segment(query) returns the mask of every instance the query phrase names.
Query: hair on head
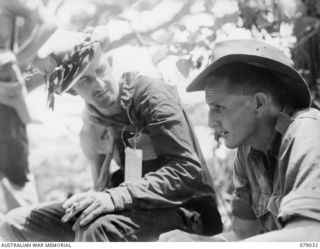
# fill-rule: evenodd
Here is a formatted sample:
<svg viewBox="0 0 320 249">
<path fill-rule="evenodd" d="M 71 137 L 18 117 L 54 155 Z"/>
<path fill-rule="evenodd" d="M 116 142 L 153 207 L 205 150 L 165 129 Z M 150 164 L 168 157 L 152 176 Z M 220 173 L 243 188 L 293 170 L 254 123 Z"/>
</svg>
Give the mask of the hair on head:
<svg viewBox="0 0 320 249">
<path fill-rule="evenodd" d="M 214 84 L 213 78 L 228 78 L 228 91 L 232 93 L 237 93 L 247 95 L 253 95 L 258 92 L 263 92 L 269 94 L 277 105 L 284 106 L 288 102 L 290 98 L 289 93 L 287 89 L 287 85 L 282 77 L 271 71 L 265 68 L 255 65 L 247 63 L 239 62 L 229 63 L 218 68 L 209 75 L 206 82 L 206 89 L 210 84 Z"/>
</svg>

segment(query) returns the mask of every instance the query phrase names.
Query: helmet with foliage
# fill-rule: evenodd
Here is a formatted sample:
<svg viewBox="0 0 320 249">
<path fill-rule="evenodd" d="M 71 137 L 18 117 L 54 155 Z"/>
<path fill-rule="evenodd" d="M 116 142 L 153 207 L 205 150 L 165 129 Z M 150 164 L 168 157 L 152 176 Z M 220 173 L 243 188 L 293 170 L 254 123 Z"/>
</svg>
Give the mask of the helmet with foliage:
<svg viewBox="0 0 320 249">
<path fill-rule="evenodd" d="M 104 27 L 103 26 L 99 26 L 84 33 L 79 37 L 79 32 L 73 34 L 77 37 L 64 46 L 58 46 L 50 52 L 50 57 L 54 60 L 56 67 L 51 71 L 46 73 L 45 78 L 48 94 L 48 105 L 52 110 L 54 107 L 54 94 L 61 94 L 67 92 L 74 95 L 76 94 L 71 88 L 85 75 L 87 71 L 94 67 L 98 62 L 101 55 L 109 42 L 109 36 Z"/>
</svg>

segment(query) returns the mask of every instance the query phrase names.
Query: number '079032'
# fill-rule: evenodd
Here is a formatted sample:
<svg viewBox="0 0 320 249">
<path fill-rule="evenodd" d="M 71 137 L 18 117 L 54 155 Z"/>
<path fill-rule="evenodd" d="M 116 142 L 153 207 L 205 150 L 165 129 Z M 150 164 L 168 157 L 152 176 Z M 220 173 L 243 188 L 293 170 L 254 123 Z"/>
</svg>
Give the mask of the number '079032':
<svg viewBox="0 0 320 249">
<path fill-rule="evenodd" d="M 302 248 L 318 248 L 318 243 L 311 242 L 307 243 L 309 242 L 301 242 L 303 243 L 299 243 L 299 246 Z"/>
</svg>

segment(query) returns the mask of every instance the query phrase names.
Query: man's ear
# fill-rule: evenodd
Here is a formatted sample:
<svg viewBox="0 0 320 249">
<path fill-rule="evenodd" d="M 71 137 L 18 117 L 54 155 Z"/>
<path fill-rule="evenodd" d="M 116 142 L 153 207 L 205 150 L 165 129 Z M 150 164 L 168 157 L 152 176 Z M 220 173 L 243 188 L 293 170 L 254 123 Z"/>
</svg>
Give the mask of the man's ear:
<svg viewBox="0 0 320 249">
<path fill-rule="evenodd" d="M 264 94 L 266 93 L 261 92 L 257 92 L 254 96 L 255 108 L 257 111 L 261 111 L 265 110 L 266 106 L 268 105 L 269 101 L 268 95 Z"/>
</svg>

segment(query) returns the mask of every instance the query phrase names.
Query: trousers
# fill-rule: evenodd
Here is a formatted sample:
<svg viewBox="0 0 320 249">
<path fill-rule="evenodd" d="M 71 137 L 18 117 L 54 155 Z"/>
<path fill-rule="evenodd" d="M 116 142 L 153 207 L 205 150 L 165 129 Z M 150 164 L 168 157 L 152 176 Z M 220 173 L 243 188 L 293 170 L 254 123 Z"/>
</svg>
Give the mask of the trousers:
<svg viewBox="0 0 320 249">
<path fill-rule="evenodd" d="M 27 134 L 26 127 L 21 121 L 18 116 L 16 112 L 13 108 L 0 104 L 0 177 L 6 177 L 13 183 L 22 188 L 28 181 L 27 176 L 29 172 L 28 157 L 29 151 Z"/>
<path fill-rule="evenodd" d="M 61 218 L 64 214 L 64 210 L 62 207 L 62 202 L 55 202 L 53 203 L 42 204 L 31 207 L 23 207 L 15 209 L 7 214 L 0 228 L 0 239 L 7 241 L 52 241 L 73 242 L 71 241 L 82 242 L 113 242 L 138 241 L 142 242 L 149 241 L 156 241 L 161 233 L 176 229 L 182 230 L 190 233 L 194 233 L 201 228 L 202 224 L 193 218 L 187 220 L 186 217 L 192 217 L 192 212 L 187 211 L 180 208 L 152 209 L 148 210 L 141 209 L 137 210 L 130 210 L 102 215 L 98 217 L 88 225 L 74 232 L 72 227 L 76 220 L 76 217 L 66 223 L 61 222 Z M 194 214 L 195 218 L 200 214 Z M 186 216 L 185 212 L 190 212 Z"/>
</svg>

